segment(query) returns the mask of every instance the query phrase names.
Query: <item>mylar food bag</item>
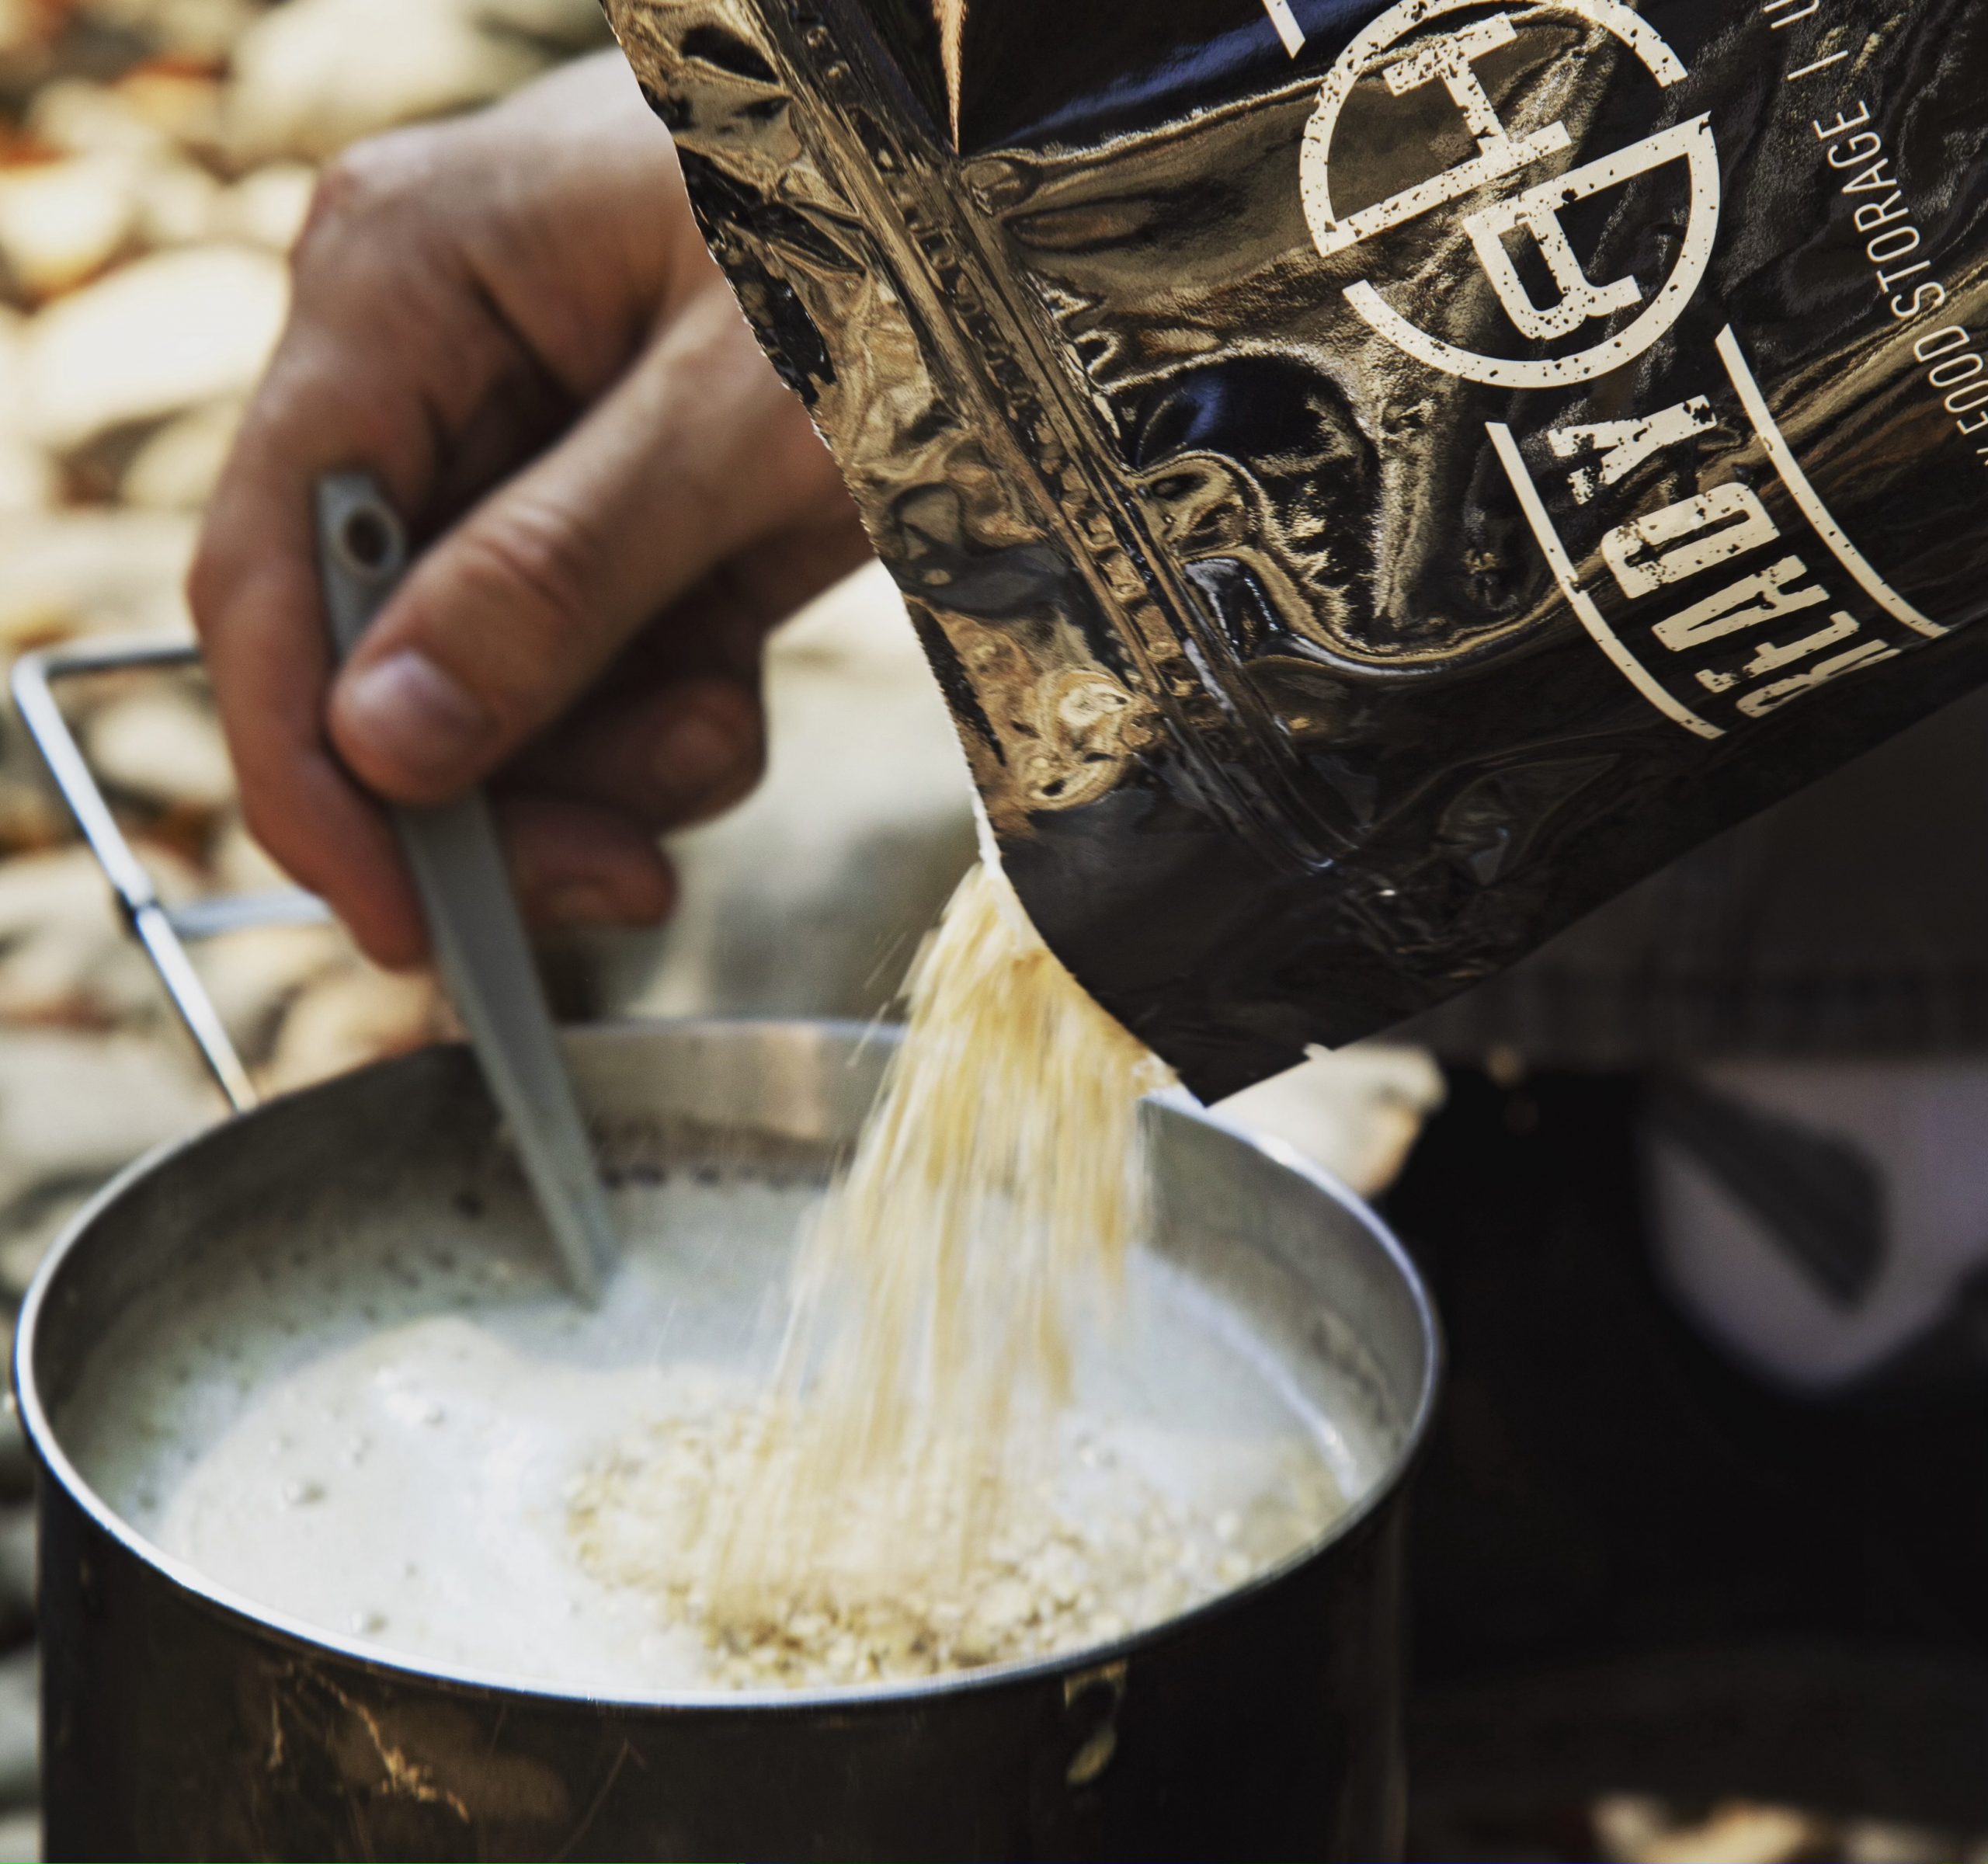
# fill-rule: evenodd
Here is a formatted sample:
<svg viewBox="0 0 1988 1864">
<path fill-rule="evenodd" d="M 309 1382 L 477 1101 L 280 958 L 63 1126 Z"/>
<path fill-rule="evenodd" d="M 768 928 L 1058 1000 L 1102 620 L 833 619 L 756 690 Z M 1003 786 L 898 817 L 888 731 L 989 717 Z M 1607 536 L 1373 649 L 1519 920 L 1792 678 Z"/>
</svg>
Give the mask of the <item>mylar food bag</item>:
<svg viewBox="0 0 1988 1864">
<path fill-rule="evenodd" d="M 1209 1094 L 1388 1025 L 1486 976 L 1636 878 L 1976 684 L 1987 662 L 1988 312 L 1988 0 L 1647 1 L 1319 0 L 613 0 L 620 40 L 679 145 L 693 203 L 757 332 L 825 433 L 923 633 L 1013 880 L 1049 942 L 1102 1001 Z"/>
</svg>

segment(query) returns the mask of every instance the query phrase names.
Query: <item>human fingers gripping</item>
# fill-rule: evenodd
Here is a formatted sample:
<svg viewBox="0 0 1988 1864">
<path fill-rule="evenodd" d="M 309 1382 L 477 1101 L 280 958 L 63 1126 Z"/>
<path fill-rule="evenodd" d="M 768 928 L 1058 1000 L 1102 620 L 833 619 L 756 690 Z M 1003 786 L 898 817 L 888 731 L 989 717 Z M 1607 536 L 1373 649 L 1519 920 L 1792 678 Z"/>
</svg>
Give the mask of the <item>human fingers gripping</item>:
<svg viewBox="0 0 1988 1864">
<path fill-rule="evenodd" d="M 697 676 L 624 693 L 612 682 L 583 708 L 561 722 L 508 769 L 502 781 L 538 792 L 609 806 L 641 820 L 652 833 L 687 826 L 721 812 L 743 798 L 756 784 L 765 766 L 764 728 L 758 695 L 752 687 L 733 678 Z"/>
<path fill-rule="evenodd" d="M 582 701 L 506 767 L 501 781 L 631 812 L 657 831 L 686 827 L 729 809 L 757 785 L 766 765 L 766 726 L 760 694 L 762 652 L 770 629 L 868 555 L 866 539 L 853 523 L 795 527 L 741 551 L 651 624 Z"/>
<path fill-rule="evenodd" d="M 299 882 L 325 896 L 375 960 L 394 966 L 417 962 L 426 944 L 410 885 L 382 819 L 335 763 L 322 728 L 323 701 L 330 676 L 309 523 L 308 468 L 283 435 L 293 405 L 280 388 L 252 414 L 214 499 L 189 583 L 189 596 L 250 827 L 266 849 Z"/>
<path fill-rule="evenodd" d="M 481 779 L 574 703 L 659 610 L 742 547 L 846 498 L 801 407 L 777 381 L 724 287 L 715 284 L 689 300 L 615 388 L 557 446 L 485 501 L 429 549 L 383 613 L 333 689 L 331 717 L 334 740 L 355 771 L 384 794 L 411 802 L 439 800 Z"/>
<path fill-rule="evenodd" d="M 619 253 L 600 228 L 655 224 L 596 185 L 575 145 L 571 110 L 547 97 L 561 163 L 516 162 L 520 123 L 505 127 L 501 162 L 486 146 L 494 120 L 405 133 L 361 148 L 329 176 L 297 254 L 297 309 L 211 510 L 190 590 L 254 824 L 279 859 L 332 902 L 376 957 L 403 963 L 420 955 L 422 930 L 389 833 L 325 745 L 323 703 L 329 680 L 316 587 L 311 484 L 323 471 L 363 464 L 378 472 L 400 508 L 429 522 L 467 506 L 613 377 L 645 327 L 630 304 L 651 293 L 670 325 L 612 391 L 627 423 L 586 423 L 593 465 L 607 484 L 641 478 L 639 452 L 649 449 L 652 495 L 673 499 L 658 524 L 638 509 L 614 541 L 625 579 L 606 580 L 610 628 L 507 725 L 514 736 L 586 679 L 591 662 L 735 538 L 809 513 L 788 538 L 857 534 L 844 495 L 803 414 L 773 378 L 681 213 L 676 234 L 653 245 L 634 233 Z M 536 194 L 517 195 L 520 176 L 557 170 L 555 224 L 582 247 L 572 265 L 543 264 L 547 226 L 525 227 Z M 749 787 L 759 754 L 756 713 L 732 716 L 735 790 Z M 679 817 L 695 798 L 683 782 L 638 799 L 649 820 Z M 673 433 L 664 390 L 672 377 L 693 383 Z M 524 564 L 550 563 L 556 611 L 561 551 L 534 553 L 527 537 Z M 809 579 L 815 552 L 797 546 L 787 576 Z M 610 137 L 615 160 L 593 169 L 629 179 L 624 144 Z M 502 736 L 461 777 L 469 781 L 503 752 Z M 532 291 L 551 277 L 551 313 L 533 314 Z M 499 583 L 506 582 L 502 541 L 491 551 Z M 647 172 L 638 191 L 652 205 L 659 192 Z"/>
<path fill-rule="evenodd" d="M 449 246 L 433 212 L 453 192 L 443 137 L 408 132 L 353 152 L 328 174 L 294 261 L 296 288 L 291 317 L 210 506 L 188 592 L 250 820 L 270 853 L 302 882 L 325 895 L 374 958 L 396 965 L 418 961 L 426 944 L 411 888 L 384 822 L 331 756 L 322 721 L 330 675 L 317 581 L 312 486 L 323 472 L 365 461 L 403 510 L 418 511 L 446 495 L 466 471 L 506 469 L 570 412 L 547 406 L 543 374 L 489 311 Z"/>
<path fill-rule="evenodd" d="M 593 802 L 634 815 L 655 833 L 689 826 L 728 810 L 755 788 L 766 767 L 766 728 L 760 693 L 762 655 L 769 630 L 867 554 L 860 530 L 822 534 L 800 527 L 746 548 L 652 623 L 571 709 L 506 764 L 495 779 L 501 786 Z"/>
<path fill-rule="evenodd" d="M 356 789 L 331 754 L 322 733 L 318 695 L 327 679 L 322 643 L 314 631 L 300 642 L 283 627 L 249 628 L 238 622 L 228 630 L 225 677 L 216 677 L 248 827 L 258 841 L 298 882 L 328 899 L 370 957 L 392 969 L 417 963 L 427 948 L 425 930 L 415 896 L 382 816 Z M 315 606 L 315 587 L 277 560 L 229 585 L 228 604 L 266 617 L 277 617 Z"/>
<path fill-rule="evenodd" d="M 521 904 L 529 920 L 540 925 L 643 927 L 659 922 L 669 913 L 676 896 L 674 874 L 652 833 L 633 816 L 613 808 L 536 794 L 499 796 L 493 807 Z"/>
<path fill-rule="evenodd" d="M 311 486 L 319 473 L 356 456 L 377 461 L 400 488 L 419 484 L 427 468 L 425 423 L 401 421 L 396 412 L 411 405 L 401 388 L 356 367 L 342 372 L 325 367 L 339 347 L 323 329 L 303 329 L 279 356 L 214 496 L 189 582 L 189 596 L 250 822 L 271 854 L 302 883 L 325 895 L 374 959 L 393 965 L 418 962 L 426 944 L 411 889 L 382 819 L 332 757 L 322 721 L 331 674 L 317 576 Z"/>
</svg>

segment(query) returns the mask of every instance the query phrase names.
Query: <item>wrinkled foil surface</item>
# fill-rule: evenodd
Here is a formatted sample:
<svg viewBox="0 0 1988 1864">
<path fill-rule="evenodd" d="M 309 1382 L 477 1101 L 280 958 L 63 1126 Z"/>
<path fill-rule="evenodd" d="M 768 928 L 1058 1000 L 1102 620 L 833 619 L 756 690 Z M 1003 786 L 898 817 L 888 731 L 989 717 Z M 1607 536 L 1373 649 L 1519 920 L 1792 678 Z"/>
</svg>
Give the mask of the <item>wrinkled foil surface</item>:
<svg viewBox="0 0 1988 1864">
<path fill-rule="evenodd" d="M 829 441 L 943 684 L 1010 875 L 1050 944 L 1106 1005 L 1210 1096 L 1398 1021 L 1486 977 L 1644 873 L 1974 687 L 1988 667 L 1988 0 L 1482 3 L 1482 0 L 1152 0 L 1122 9 L 996 0 L 609 0 L 618 38 L 679 148 L 693 206 L 759 336 Z"/>
</svg>

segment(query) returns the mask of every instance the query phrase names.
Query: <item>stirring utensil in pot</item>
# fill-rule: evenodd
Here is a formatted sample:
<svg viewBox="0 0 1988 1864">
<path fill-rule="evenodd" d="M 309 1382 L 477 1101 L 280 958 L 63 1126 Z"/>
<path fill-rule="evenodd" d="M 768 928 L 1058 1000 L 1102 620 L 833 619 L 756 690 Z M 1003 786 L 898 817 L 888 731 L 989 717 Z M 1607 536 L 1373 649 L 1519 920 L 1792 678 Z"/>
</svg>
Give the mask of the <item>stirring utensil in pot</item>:
<svg viewBox="0 0 1988 1864">
<path fill-rule="evenodd" d="M 529 1182 L 558 1248 L 572 1292 L 591 1304 L 617 1252 L 617 1242 L 486 800 L 479 789 L 447 804 L 389 810 L 415 882 L 443 982 L 467 1030 L 485 1080 L 509 1127 Z M 408 558 L 405 530 L 375 482 L 363 471 L 326 475 L 315 489 L 320 573 L 333 652 L 340 662 L 349 656 L 404 574 Z"/>
</svg>

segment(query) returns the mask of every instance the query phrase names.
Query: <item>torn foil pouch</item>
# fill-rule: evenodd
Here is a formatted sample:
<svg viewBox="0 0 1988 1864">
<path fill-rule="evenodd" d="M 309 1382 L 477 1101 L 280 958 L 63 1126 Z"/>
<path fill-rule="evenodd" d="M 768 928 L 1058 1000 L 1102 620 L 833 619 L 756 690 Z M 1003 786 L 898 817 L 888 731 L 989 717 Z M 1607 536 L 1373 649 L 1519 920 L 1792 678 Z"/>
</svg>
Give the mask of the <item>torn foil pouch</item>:
<svg viewBox="0 0 1988 1864">
<path fill-rule="evenodd" d="M 1152 0 L 1134 8 L 980 0 L 612 0 L 621 43 L 678 141 L 693 203 L 756 331 L 825 434 L 924 638 L 1013 880 L 1041 930 L 1087 987 L 1208 1095 L 1392 1024 L 1492 974 L 1632 880 L 1977 684 L 1988 664 L 1988 0 L 1481 3 L 1481 0 Z"/>
</svg>

